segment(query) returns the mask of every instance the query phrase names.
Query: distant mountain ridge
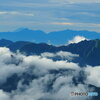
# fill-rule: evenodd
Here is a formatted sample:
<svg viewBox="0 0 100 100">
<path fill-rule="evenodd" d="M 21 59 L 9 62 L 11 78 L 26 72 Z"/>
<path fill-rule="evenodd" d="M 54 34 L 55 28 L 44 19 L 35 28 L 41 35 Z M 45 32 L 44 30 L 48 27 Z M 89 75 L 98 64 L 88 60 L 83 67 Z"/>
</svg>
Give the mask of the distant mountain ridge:
<svg viewBox="0 0 100 100">
<path fill-rule="evenodd" d="M 4 46 L 8 46 L 13 43 L 12 41 L 4 39 L 1 39 L 0 42 L 0 47 Z"/>
<path fill-rule="evenodd" d="M 20 50 L 18 51 L 23 52 L 27 54 L 27 55 L 31 55 L 34 54 L 38 55 L 45 52 L 49 52 L 53 53 L 57 52 L 62 51 L 70 52 L 74 54 L 78 54 L 83 61 L 82 60 L 81 64 L 88 64 L 93 66 L 100 65 L 100 39 L 92 40 L 88 40 L 82 41 L 78 43 L 68 44 L 70 45 L 64 46 L 58 46 L 58 47 L 53 45 L 49 45 L 45 43 L 36 43 L 24 41 L 11 42 L 11 40 L 9 44 L 9 40 L 3 40 L 5 39 L 1 40 L 0 41 L 0 47 L 8 47 L 11 51 L 16 52 L 16 50 Z M 3 42 L 2 41 L 4 41 L 4 45 Z M 6 45 L 5 43 L 6 41 Z M 8 45 L 7 43 L 8 41 Z M 2 43 L 3 45 L 1 45 Z"/>
<path fill-rule="evenodd" d="M 18 29 L 12 32 L 0 32 L 0 38 L 2 38 L 14 41 L 30 41 L 38 43 L 44 42 L 45 43 L 49 43 L 53 45 L 58 45 L 65 44 L 74 37 L 78 35 L 81 36 L 83 36 L 89 39 L 100 39 L 100 33 L 87 31 L 84 30 L 82 31 L 66 30 L 61 31 L 51 32 L 47 33 L 40 30 L 33 30 L 26 28 L 22 28 Z"/>
</svg>

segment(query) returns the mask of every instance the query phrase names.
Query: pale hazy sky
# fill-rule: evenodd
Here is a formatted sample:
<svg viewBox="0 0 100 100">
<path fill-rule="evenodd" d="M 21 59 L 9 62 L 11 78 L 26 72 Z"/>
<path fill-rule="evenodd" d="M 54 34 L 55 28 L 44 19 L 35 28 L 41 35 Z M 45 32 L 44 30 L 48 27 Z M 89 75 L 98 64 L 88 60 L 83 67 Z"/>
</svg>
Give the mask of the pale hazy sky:
<svg viewBox="0 0 100 100">
<path fill-rule="evenodd" d="M 14 30 L 21 27 L 25 27 L 30 28 L 34 30 L 52 31 L 59 30 L 71 29 L 78 30 L 87 30 L 100 32 L 100 0 L 0 0 L 0 31 L 7 31 Z"/>
</svg>

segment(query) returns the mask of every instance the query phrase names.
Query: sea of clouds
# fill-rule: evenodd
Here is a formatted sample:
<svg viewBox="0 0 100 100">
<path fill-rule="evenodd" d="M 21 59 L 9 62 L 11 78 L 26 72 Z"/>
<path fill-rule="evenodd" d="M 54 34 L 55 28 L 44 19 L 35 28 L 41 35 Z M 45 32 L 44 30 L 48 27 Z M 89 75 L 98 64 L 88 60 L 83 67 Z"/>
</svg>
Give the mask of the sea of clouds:
<svg viewBox="0 0 100 100">
<path fill-rule="evenodd" d="M 90 100 L 91 98 L 87 96 L 70 96 L 71 92 L 84 92 L 95 91 L 94 88 L 89 87 L 89 85 L 93 85 L 97 87 L 100 87 L 100 79 L 99 81 L 100 73 L 100 66 L 95 66 L 93 67 L 88 65 L 83 67 L 81 67 L 76 63 L 71 62 L 72 59 L 79 56 L 79 55 L 61 51 L 56 53 L 50 53 L 46 52 L 41 54 L 42 55 L 33 55 L 27 56 L 19 52 L 15 53 L 11 52 L 8 48 L 7 48 L 4 47 L 0 48 L 0 87 L 8 81 L 8 78 L 12 77 L 12 75 L 17 75 L 18 79 L 16 86 L 18 88 L 14 89 L 10 89 L 12 90 L 9 92 L 5 90 L 1 87 L 0 92 L 0 100 L 74 100 Z M 11 83 L 12 83 L 16 81 L 12 80 Z M 55 58 L 59 58 L 59 60 L 57 59 Z"/>
</svg>

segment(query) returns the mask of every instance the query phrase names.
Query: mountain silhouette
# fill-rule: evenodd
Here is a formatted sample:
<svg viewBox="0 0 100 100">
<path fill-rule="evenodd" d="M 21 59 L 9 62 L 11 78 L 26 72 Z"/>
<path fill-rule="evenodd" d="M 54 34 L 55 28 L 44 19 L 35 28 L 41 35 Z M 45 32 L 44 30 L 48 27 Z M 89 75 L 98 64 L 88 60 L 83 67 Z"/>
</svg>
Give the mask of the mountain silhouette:
<svg viewBox="0 0 100 100">
<path fill-rule="evenodd" d="M 2 47 L 7 46 L 8 46 L 13 43 L 12 41 L 4 39 L 1 39 L 0 42 L 0 47 L 4 46 Z"/>
<path fill-rule="evenodd" d="M 30 55 L 34 54 L 38 55 L 45 52 L 49 52 L 53 53 L 57 52 L 62 51 L 70 52 L 74 54 L 78 54 L 80 57 L 82 65 L 84 62 L 84 64 L 88 64 L 93 66 L 100 65 L 100 39 L 95 39 L 97 40 L 85 40 L 78 43 L 68 44 L 70 45 L 64 46 L 57 46 L 51 45 L 44 43 L 36 43 L 24 41 L 10 42 L 12 41 L 6 40 L 0 40 L 0 45 L 1 47 L 5 47 L 5 46 L 9 48 L 11 51 L 16 52 L 18 49 L 21 52 L 28 54 L 26 55 Z M 4 41 L 4 43 L 2 42 Z"/>
<path fill-rule="evenodd" d="M 84 31 L 86 30 L 81 31 L 69 30 L 58 31 L 52 32 L 47 33 L 40 30 L 33 30 L 26 28 L 20 28 L 12 32 L 0 32 L 0 37 L 6 39 L 14 41 L 31 41 L 37 43 L 41 43 L 41 42 L 45 43 L 49 43 L 48 42 L 53 45 L 60 45 L 65 44 L 74 37 L 77 36 L 83 36 L 89 39 L 100 39 L 100 33 L 89 31 Z"/>
</svg>

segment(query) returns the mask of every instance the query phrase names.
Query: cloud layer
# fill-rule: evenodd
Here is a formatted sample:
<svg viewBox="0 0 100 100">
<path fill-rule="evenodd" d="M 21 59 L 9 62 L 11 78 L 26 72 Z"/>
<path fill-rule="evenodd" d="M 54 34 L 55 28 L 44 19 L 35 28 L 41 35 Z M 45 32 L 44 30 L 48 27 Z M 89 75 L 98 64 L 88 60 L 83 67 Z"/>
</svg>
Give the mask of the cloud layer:
<svg viewBox="0 0 100 100">
<path fill-rule="evenodd" d="M 18 52 L 17 53 L 13 53 L 7 48 L 0 48 L 0 100 L 64 100 L 68 99 L 69 100 L 87 100 L 88 98 L 87 96 L 81 97 L 83 96 L 71 96 L 70 93 L 73 92 L 84 92 L 93 91 L 93 88 L 91 88 L 90 89 L 89 84 L 93 85 L 97 87 L 100 87 L 99 83 L 100 83 L 98 79 L 99 79 L 100 73 L 99 75 L 100 66 L 93 67 L 91 66 L 87 66 L 83 68 L 81 68 L 78 64 L 71 62 L 71 59 L 78 56 L 79 55 L 72 54 L 67 52 L 63 52 L 61 51 L 55 54 L 53 53 L 44 53 L 39 56 L 34 55 L 28 56 L 26 56 Z M 13 80 L 13 86 L 11 82 L 10 81 L 11 87 L 9 87 L 9 79 L 13 79 L 11 77 L 15 76 L 13 75 L 17 75 Z M 6 89 L 2 88 L 5 83 L 6 85 L 7 90 L 9 88 L 11 89 L 10 93 L 9 91 L 8 93 Z M 15 85 L 16 85 L 16 89 L 10 88 L 13 87 Z M 58 59 L 52 59 L 56 57 L 59 57 L 59 61 Z M 79 78 L 83 79 L 82 80 L 81 82 Z M 69 58 L 70 60 L 70 61 L 68 60 Z M 90 96 L 89 99 L 91 99 Z"/>
</svg>

